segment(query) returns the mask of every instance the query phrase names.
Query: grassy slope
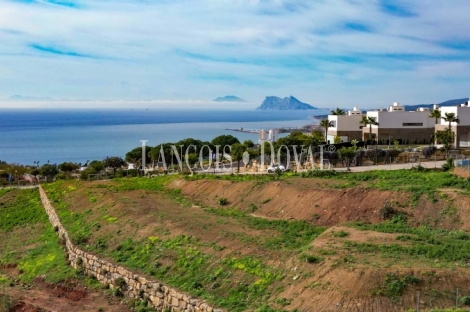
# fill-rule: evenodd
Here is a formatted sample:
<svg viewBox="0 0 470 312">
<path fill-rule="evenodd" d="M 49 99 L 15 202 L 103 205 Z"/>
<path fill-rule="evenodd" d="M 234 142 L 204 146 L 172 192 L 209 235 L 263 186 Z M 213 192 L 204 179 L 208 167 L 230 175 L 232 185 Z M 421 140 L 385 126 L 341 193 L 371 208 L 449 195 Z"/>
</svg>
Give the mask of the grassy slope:
<svg viewBox="0 0 470 312">
<path fill-rule="evenodd" d="M 275 300 L 277 294 L 283 292 L 286 274 L 282 269 L 273 266 L 264 259 L 251 256 L 232 255 L 220 258 L 204 251 L 207 245 L 196 238 L 184 235 L 168 238 L 163 234 L 141 239 L 126 238 L 116 248 L 108 248 L 107 242 L 112 238 L 96 235 L 101 222 L 90 222 L 91 208 L 80 214 L 68 211 L 66 201 L 69 194 L 78 188 L 63 182 L 48 186 L 47 190 L 66 226 L 70 231 L 75 242 L 90 250 L 101 253 L 129 267 L 137 269 L 197 296 L 207 299 L 217 305 L 233 311 L 241 311 L 256 308 L 262 311 L 270 311 L 265 302 L 278 307 L 283 305 L 283 299 Z M 423 226 L 418 228 L 410 226 L 404 216 L 397 216 L 378 225 L 366 225 L 359 223 L 348 225 L 358 229 L 397 234 L 397 242 L 406 242 L 406 245 L 394 244 L 387 245 L 349 242 L 345 241 L 342 249 L 350 254 L 333 265 L 351 265 L 369 267 L 369 258 L 390 260 L 398 264 L 422 263 L 426 266 L 457 268 L 468 268 L 467 260 L 470 249 L 470 236 L 462 232 L 439 229 Z M 207 206 L 204 211 L 209 215 L 236 220 L 240 225 L 257 230 L 275 230 L 276 234 L 260 238 L 245 235 L 242 239 L 248 244 L 253 244 L 262 249 L 273 249 L 284 255 L 284 259 L 299 257 L 308 262 L 320 262 L 325 255 L 334 255 L 338 250 L 320 250 L 313 252 L 308 246 L 324 229 L 312 226 L 305 222 L 292 222 L 254 218 L 236 208 L 216 209 Z M 462 194 L 468 194 L 470 182 L 447 173 L 402 170 L 389 172 L 377 171 L 355 174 L 312 173 L 311 176 L 345 181 L 343 185 L 334 187 L 351 187 L 358 185 L 386 190 L 401 190 L 412 193 L 416 202 L 423 193 L 432 201 L 441 188 L 460 189 Z M 177 191 L 167 191 L 164 186 L 171 177 L 162 177 L 151 180 L 141 179 L 121 180 L 117 184 L 99 186 L 115 193 L 123 193 L 134 190 L 145 190 L 164 194 L 182 205 L 190 206 L 188 199 L 181 197 Z M 377 294 L 392 296 L 401 295 L 408 284 L 420 283 L 410 277 L 387 275 L 386 282 Z M 235 176 L 213 177 L 194 176 L 187 179 L 227 179 L 235 182 L 250 180 L 265 184 L 274 178 L 263 176 Z M 87 195 L 91 206 L 101 199 L 89 188 Z M 117 221 L 108 215 L 102 215 L 109 222 Z M 224 246 L 212 246 L 215 250 Z M 239 281 L 234 285 L 233 280 Z"/>
<path fill-rule="evenodd" d="M 313 171 L 303 174 L 304 177 L 315 177 L 340 180 L 345 181 L 344 187 L 353 187 L 360 183 L 368 187 L 375 188 L 382 190 L 390 190 L 410 192 L 413 196 L 415 203 L 421 195 L 426 194 L 433 201 L 435 194 L 440 188 L 453 188 L 461 190 L 468 195 L 470 191 L 470 180 L 461 178 L 448 172 L 443 172 L 436 170 L 416 170 L 370 171 L 358 173 L 349 173 L 329 171 Z"/>
<path fill-rule="evenodd" d="M 21 281 L 29 283 L 36 277 L 43 275 L 48 282 L 58 282 L 75 276 L 75 271 L 68 266 L 65 259 L 65 255 L 58 242 L 57 236 L 49 222 L 46 214 L 41 204 L 38 190 L 32 189 L 26 190 L 18 190 L 4 191 L 0 192 L 0 234 L 2 238 L 0 245 L 0 264 L 5 265 L 17 265 L 21 274 L 19 277 Z M 7 282 L 5 276 L 3 281 Z"/>
<path fill-rule="evenodd" d="M 271 311 L 265 304 L 272 294 L 282 292 L 282 287 L 277 289 L 285 277 L 285 272 L 267 263 L 262 257 L 232 253 L 223 257 L 217 256 L 224 252 L 225 247 L 202 241 L 197 237 L 185 234 L 169 237 L 164 230 L 144 238 L 129 237 L 123 240 L 114 248 L 107 248 L 116 235 L 100 234 L 99 229 L 113 223 L 125 222 L 119 218 L 110 216 L 111 209 L 105 211 L 106 207 L 100 205 L 97 210 L 102 211 L 100 217 L 93 216 L 93 209 L 86 210 L 82 213 L 70 212 L 67 208 L 67 197 L 77 190 L 76 186 L 61 182 L 47 187 L 48 195 L 53 202 L 64 224 L 69 231 L 74 242 L 91 251 L 99 252 L 128 267 L 136 269 L 194 295 L 208 300 L 218 306 L 233 311 L 241 311 L 257 308 L 261 311 Z M 227 208 L 223 210 L 208 207 L 203 210 L 208 218 L 212 216 L 223 223 L 226 218 L 232 219 L 240 228 L 270 232 L 268 236 L 258 237 L 239 232 L 226 234 L 267 253 L 274 250 L 285 257 L 297 256 L 302 250 L 307 249 L 312 240 L 325 230 L 320 227 L 315 227 L 304 221 L 268 220 L 252 217 L 234 208 Z M 131 190 L 147 190 L 162 194 L 174 201 L 175 205 L 190 207 L 190 203 L 176 191 L 165 190 L 163 186 L 169 178 L 149 179 L 120 180 L 116 185 L 95 185 L 95 189 L 106 188 L 106 192 L 125 195 Z M 101 198 L 90 188 L 86 192 L 90 206 L 100 204 Z M 209 247 L 214 252 L 206 252 Z M 118 229 L 117 236 L 122 234 Z M 136 225 L 136 232 L 140 225 Z"/>
</svg>

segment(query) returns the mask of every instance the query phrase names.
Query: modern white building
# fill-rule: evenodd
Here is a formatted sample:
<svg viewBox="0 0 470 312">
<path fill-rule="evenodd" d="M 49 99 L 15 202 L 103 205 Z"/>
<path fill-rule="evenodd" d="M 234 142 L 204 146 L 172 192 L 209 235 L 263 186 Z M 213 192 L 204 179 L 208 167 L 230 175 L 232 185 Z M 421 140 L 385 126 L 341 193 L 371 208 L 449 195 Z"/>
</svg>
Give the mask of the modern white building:
<svg viewBox="0 0 470 312">
<path fill-rule="evenodd" d="M 362 129 L 365 140 L 377 138 L 380 142 L 392 142 L 396 140 L 404 144 L 424 144 L 431 143 L 435 127 L 435 119 L 430 116 L 430 112 L 428 108 L 420 108 L 415 111 L 405 111 L 405 108 L 397 102 L 395 102 L 385 110 L 376 110 L 367 112 L 367 117 L 373 117 L 378 124 L 373 126 L 368 125 Z"/>
<path fill-rule="evenodd" d="M 455 135 L 454 146 L 459 147 L 470 147 L 470 102 L 468 101 L 460 105 L 456 106 L 439 107 L 439 109 L 441 112 L 441 117 L 440 121 L 436 126 L 436 131 L 441 131 L 446 129 L 449 127 L 449 123 L 444 120 L 445 114 L 448 113 L 454 113 L 456 117 L 460 119 L 460 124 L 454 123 L 456 122 L 451 123 L 451 128 Z"/>
<path fill-rule="evenodd" d="M 272 129 L 268 131 L 268 140 L 272 142 L 276 142 L 278 137 L 278 131 L 279 133 L 278 129 Z"/>
<path fill-rule="evenodd" d="M 279 130 L 277 129 L 273 129 L 267 130 L 263 129 L 259 131 L 258 143 L 261 144 L 268 141 L 273 143 L 277 141 Z"/>
<path fill-rule="evenodd" d="M 342 142 L 349 142 L 353 140 L 362 140 L 362 126 L 360 123 L 363 115 L 364 115 L 362 111 L 356 107 L 352 107 L 354 108 L 346 113 L 346 115 L 328 115 L 328 120 L 334 125 L 328 129 L 327 139 L 330 143 L 334 143 L 334 137 L 339 136 Z"/>
</svg>

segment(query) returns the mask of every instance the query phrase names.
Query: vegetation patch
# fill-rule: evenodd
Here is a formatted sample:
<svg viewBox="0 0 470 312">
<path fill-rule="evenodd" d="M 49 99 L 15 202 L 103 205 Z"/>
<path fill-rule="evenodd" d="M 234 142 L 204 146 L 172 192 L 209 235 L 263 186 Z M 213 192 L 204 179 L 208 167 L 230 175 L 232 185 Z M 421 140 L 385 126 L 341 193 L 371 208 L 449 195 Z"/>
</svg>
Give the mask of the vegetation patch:
<svg viewBox="0 0 470 312">
<path fill-rule="evenodd" d="M 438 229 L 427 226 L 413 227 L 408 224 L 406 218 L 402 215 L 396 215 L 392 219 L 380 224 L 368 225 L 359 222 L 352 224 L 356 227 L 363 230 L 368 230 L 387 233 L 402 233 L 395 238 L 400 241 L 407 241 L 411 242 L 411 246 L 404 246 L 396 244 L 391 244 L 387 245 L 383 244 L 360 243 L 349 241 L 344 243 L 345 247 L 352 251 L 363 253 L 377 253 L 381 254 L 385 257 L 398 258 L 401 256 L 411 256 L 415 258 L 421 258 L 433 260 L 441 260 L 449 262 L 460 261 L 463 266 L 470 258 L 470 235 L 462 231 L 451 231 L 443 229 Z"/>
<path fill-rule="evenodd" d="M 58 242 L 58 238 L 53 228 L 50 224 L 40 200 L 38 189 L 27 189 L 10 191 L 8 201 L 5 197 L 7 193 L 5 191 L 0 198 L 1 205 L 0 212 L 0 233 L 2 233 L 3 241 L 0 245 L 0 264 L 16 265 L 20 273 L 20 280 L 24 282 L 30 283 L 38 276 L 45 276 L 46 281 L 54 283 L 60 282 L 72 277 L 76 277 L 76 272 L 70 267 L 66 263 L 65 255 Z M 35 235 L 30 235 L 27 239 L 19 237 L 13 231 L 23 231 L 34 231 Z M 25 245 L 34 246 L 29 248 L 24 249 Z"/>
<path fill-rule="evenodd" d="M 365 184 L 366 186 L 376 188 L 380 190 L 405 191 L 412 193 L 414 202 L 418 200 L 421 195 L 426 194 L 432 200 L 434 200 L 434 195 L 440 188 L 454 188 L 461 189 L 467 193 L 470 188 L 470 180 L 459 177 L 448 172 L 444 172 L 437 170 L 426 169 L 422 170 L 396 170 L 388 171 L 380 170 L 355 173 L 348 173 L 342 172 L 313 170 L 301 175 L 305 177 L 326 178 L 330 179 L 345 180 L 351 182 L 357 182 Z"/>
<path fill-rule="evenodd" d="M 406 275 L 402 276 L 398 274 L 392 273 L 387 273 L 384 283 L 383 287 L 374 294 L 379 295 L 384 295 L 391 298 L 401 297 L 406 289 L 408 285 L 419 285 L 420 279 L 413 275 Z"/>
</svg>

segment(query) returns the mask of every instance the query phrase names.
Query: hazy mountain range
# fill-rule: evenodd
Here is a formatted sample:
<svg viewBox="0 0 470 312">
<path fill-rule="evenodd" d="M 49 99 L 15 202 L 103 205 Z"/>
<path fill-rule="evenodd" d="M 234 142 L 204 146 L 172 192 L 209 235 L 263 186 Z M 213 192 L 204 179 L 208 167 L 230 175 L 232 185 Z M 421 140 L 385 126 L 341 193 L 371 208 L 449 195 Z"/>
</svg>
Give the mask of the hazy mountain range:
<svg viewBox="0 0 470 312">
<path fill-rule="evenodd" d="M 440 106 L 454 106 L 465 103 L 465 102 L 469 101 L 469 98 L 462 98 L 460 99 L 455 99 L 446 101 L 441 103 L 436 103 Z M 412 111 L 417 109 L 421 107 L 432 109 L 434 104 L 419 104 L 417 105 L 404 105 L 406 110 L 408 111 Z"/>
<path fill-rule="evenodd" d="M 247 101 L 243 99 L 236 96 L 231 95 L 227 95 L 229 96 L 219 97 L 213 100 L 215 102 L 247 102 Z"/>
</svg>

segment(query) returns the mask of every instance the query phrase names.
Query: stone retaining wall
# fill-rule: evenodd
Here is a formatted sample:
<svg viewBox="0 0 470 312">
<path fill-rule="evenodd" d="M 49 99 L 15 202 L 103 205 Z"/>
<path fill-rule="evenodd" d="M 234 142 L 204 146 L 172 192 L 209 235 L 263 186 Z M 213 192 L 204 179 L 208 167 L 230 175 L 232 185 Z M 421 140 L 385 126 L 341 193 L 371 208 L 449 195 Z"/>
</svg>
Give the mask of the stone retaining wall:
<svg viewBox="0 0 470 312">
<path fill-rule="evenodd" d="M 58 216 L 42 187 L 40 185 L 39 190 L 42 202 L 51 223 L 64 244 L 71 266 L 77 269 L 82 269 L 87 274 L 96 278 L 99 282 L 112 288 L 118 288 L 126 296 L 133 298 L 148 298 L 151 305 L 155 307 L 158 311 L 193 312 L 224 312 L 210 306 L 202 300 L 192 298 L 188 295 L 184 294 L 161 283 L 147 279 L 132 272 L 127 269 L 93 255 L 74 246 L 69 237 L 68 233 L 62 225 Z"/>
</svg>

